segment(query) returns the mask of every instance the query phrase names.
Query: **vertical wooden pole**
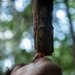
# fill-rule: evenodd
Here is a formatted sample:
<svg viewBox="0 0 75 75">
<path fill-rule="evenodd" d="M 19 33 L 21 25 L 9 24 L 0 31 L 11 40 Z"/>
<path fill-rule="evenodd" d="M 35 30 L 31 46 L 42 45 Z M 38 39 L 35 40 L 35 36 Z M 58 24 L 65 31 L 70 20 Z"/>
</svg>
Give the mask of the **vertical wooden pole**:
<svg viewBox="0 0 75 75">
<path fill-rule="evenodd" d="M 34 42 L 36 53 L 42 56 L 43 54 L 43 56 L 46 55 L 52 55 L 53 51 L 54 51 L 53 46 L 53 31 L 52 20 L 52 16 L 53 4 L 53 0 L 33 0 L 33 15 L 34 29 L 34 38 L 35 44 Z"/>
</svg>

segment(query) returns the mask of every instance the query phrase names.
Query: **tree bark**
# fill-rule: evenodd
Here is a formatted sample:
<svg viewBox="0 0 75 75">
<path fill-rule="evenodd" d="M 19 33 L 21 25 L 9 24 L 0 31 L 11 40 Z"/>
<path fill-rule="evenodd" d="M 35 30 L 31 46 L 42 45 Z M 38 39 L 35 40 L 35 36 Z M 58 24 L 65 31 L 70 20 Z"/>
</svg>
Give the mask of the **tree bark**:
<svg viewBox="0 0 75 75">
<path fill-rule="evenodd" d="M 53 51 L 54 51 L 53 46 L 53 31 L 52 20 L 52 16 L 53 4 L 53 0 L 33 0 L 33 15 L 34 29 L 34 38 L 35 44 L 34 42 L 35 48 L 35 50 L 37 54 L 46 55 L 52 55 Z"/>
</svg>

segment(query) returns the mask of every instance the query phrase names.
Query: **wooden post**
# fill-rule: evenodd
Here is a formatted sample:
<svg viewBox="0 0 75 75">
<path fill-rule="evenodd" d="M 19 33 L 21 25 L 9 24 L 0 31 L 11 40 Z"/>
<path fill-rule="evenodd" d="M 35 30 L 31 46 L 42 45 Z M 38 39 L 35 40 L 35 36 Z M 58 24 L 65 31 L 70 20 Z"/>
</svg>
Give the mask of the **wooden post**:
<svg viewBox="0 0 75 75">
<path fill-rule="evenodd" d="M 53 4 L 53 0 L 33 0 L 33 15 L 34 29 L 34 38 L 35 44 L 34 42 L 36 53 L 42 56 L 43 54 L 43 56 L 48 55 L 52 55 L 53 51 L 54 51 L 53 46 L 53 31 L 52 20 L 52 16 Z"/>
</svg>

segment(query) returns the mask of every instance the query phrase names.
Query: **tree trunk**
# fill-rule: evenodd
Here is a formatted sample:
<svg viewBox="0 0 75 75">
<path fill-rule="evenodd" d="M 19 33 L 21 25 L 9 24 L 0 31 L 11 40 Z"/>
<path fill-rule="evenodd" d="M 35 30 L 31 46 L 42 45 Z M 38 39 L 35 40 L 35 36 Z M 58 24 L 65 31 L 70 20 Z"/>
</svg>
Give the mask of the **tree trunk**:
<svg viewBox="0 0 75 75">
<path fill-rule="evenodd" d="M 53 46 L 53 31 L 52 20 L 52 16 L 53 4 L 53 0 L 33 0 L 33 14 L 34 28 L 34 38 L 35 44 L 34 42 L 35 48 L 35 50 L 37 54 L 46 55 L 52 55 L 53 51 L 54 51 Z"/>
<path fill-rule="evenodd" d="M 68 0 L 65 0 L 65 2 L 67 10 L 67 14 L 69 19 L 70 29 L 70 33 L 72 37 L 73 42 L 72 49 L 74 61 L 74 68 L 75 66 L 75 37 L 73 29 L 72 21 L 71 20 L 71 16 L 70 16 L 68 8 L 69 8 L 68 4 Z"/>
</svg>

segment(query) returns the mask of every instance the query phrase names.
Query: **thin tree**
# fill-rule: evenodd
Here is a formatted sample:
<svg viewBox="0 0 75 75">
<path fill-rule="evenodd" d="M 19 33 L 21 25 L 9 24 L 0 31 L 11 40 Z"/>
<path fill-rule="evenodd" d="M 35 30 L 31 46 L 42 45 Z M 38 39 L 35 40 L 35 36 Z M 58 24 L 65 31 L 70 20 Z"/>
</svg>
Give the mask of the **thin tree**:
<svg viewBox="0 0 75 75">
<path fill-rule="evenodd" d="M 66 8 L 69 21 L 70 27 L 70 32 L 73 42 L 72 49 L 74 61 L 74 68 L 75 66 L 75 37 L 73 27 L 71 16 L 69 12 L 69 9 L 68 0 L 64 0 L 65 4 L 66 4 Z"/>
</svg>

